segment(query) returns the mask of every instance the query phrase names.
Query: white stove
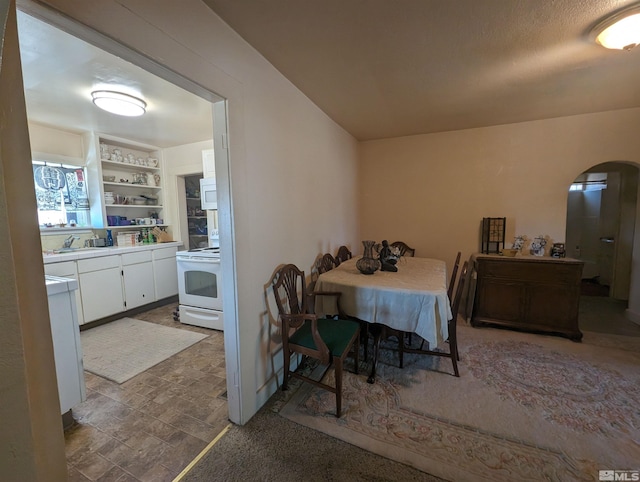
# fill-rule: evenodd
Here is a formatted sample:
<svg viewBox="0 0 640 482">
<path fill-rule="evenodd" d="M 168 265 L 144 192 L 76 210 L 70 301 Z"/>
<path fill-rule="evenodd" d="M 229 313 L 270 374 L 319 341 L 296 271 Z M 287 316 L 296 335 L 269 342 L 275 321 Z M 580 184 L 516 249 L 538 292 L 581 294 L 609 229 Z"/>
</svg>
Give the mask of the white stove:
<svg viewBox="0 0 640 482">
<path fill-rule="evenodd" d="M 178 251 L 176 254 L 177 257 L 184 258 L 195 258 L 193 259 L 202 258 L 220 258 L 220 247 L 203 247 L 201 248 L 195 248 L 188 250 Z"/>
<path fill-rule="evenodd" d="M 176 255 L 178 276 L 179 298 L 179 318 L 181 323 L 219 330 L 223 330 L 222 281 L 220 262 L 220 247 L 194 248 L 187 251 L 178 251 Z"/>
</svg>

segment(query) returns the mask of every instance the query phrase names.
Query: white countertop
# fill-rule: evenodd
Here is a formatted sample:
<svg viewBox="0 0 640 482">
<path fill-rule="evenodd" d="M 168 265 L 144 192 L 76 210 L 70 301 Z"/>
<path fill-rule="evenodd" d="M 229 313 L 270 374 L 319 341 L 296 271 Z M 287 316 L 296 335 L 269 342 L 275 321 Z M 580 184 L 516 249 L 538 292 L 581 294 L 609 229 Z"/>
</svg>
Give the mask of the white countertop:
<svg viewBox="0 0 640 482">
<path fill-rule="evenodd" d="M 45 280 L 46 284 L 47 294 L 49 296 L 64 292 L 76 290 L 78 287 L 78 281 L 72 278 L 53 276 L 49 275 L 45 275 Z"/>
<path fill-rule="evenodd" d="M 67 261 L 73 261 L 81 259 L 94 258 L 115 255 L 144 250 L 151 250 L 172 247 L 182 247 L 183 243 L 178 241 L 164 243 L 144 244 L 136 246 L 91 248 L 78 248 L 70 252 L 48 254 L 47 252 L 43 252 L 43 263 L 46 264 Z"/>
</svg>

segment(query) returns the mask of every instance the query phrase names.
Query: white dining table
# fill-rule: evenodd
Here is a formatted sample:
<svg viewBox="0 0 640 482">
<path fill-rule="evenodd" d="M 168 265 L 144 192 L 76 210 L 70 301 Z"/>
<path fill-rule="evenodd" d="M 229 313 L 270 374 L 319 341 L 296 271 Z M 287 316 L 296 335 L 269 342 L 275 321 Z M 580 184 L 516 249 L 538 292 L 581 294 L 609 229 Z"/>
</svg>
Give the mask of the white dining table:
<svg viewBox="0 0 640 482">
<path fill-rule="evenodd" d="M 381 325 L 406 333 L 416 333 L 434 347 L 448 338 L 448 320 L 453 319 L 447 292 L 447 283 L 446 262 L 437 259 L 414 257 L 401 257 L 397 264 L 398 272 L 378 271 L 370 275 L 361 274 L 356 265 L 358 257 L 354 257 L 318 277 L 313 291 L 325 291 L 342 292 L 339 300 L 341 311 L 350 316 L 369 323 Z M 318 296 L 316 300 L 315 310 L 317 314 L 329 314 L 336 313 L 335 301 L 330 297 Z M 373 375 L 375 370 L 375 355 Z"/>
</svg>

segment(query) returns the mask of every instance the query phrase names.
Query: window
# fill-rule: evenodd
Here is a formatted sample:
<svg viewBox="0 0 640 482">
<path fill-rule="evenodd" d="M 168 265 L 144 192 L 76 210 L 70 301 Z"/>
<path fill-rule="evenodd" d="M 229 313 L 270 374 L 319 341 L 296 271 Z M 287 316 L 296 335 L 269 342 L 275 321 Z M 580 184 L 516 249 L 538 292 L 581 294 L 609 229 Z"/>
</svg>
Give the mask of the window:
<svg viewBox="0 0 640 482">
<path fill-rule="evenodd" d="M 57 226 L 61 227 L 70 226 L 87 227 L 91 226 L 89 201 L 86 182 L 86 174 L 83 167 L 62 164 L 45 161 L 32 161 L 38 213 L 38 221 L 40 226 Z"/>
<path fill-rule="evenodd" d="M 569 191 L 591 191 L 602 190 L 607 188 L 607 173 L 589 173 L 580 175 L 570 186 Z"/>
</svg>

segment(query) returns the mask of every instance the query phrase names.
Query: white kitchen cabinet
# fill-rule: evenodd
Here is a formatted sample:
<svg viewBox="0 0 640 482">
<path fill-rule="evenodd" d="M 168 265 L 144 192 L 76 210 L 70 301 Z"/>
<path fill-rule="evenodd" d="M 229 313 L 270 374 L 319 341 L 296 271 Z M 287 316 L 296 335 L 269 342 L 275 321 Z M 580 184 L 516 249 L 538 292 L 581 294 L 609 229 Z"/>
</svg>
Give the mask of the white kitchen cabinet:
<svg viewBox="0 0 640 482">
<path fill-rule="evenodd" d="M 177 295 L 178 289 L 176 255 L 177 247 L 168 247 L 153 250 L 153 262 L 155 286 L 155 294 L 157 300 Z"/>
<path fill-rule="evenodd" d="M 99 253 L 94 252 L 82 254 L 78 260 L 45 262 L 45 274 L 77 279 L 80 287 L 75 293 L 78 310 L 78 318 L 87 323 L 147 304 L 177 295 L 178 290 L 176 256 L 177 242 L 131 248 L 106 248 Z M 68 255 L 78 257 L 75 252 Z M 66 255 L 54 255 L 62 257 Z"/>
<path fill-rule="evenodd" d="M 122 275 L 119 255 L 113 255 L 103 257 L 78 260 L 78 272 L 84 319 L 86 323 L 121 312 L 125 309 L 122 285 Z"/>
<path fill-rule="evenodd" d="M 61 277 L 67 278 L 71 278 L 78 281 L 77 265 L 76 261 L 66 261 L 68 262 L 53 263 L 44 265 L 44 269 L 45 275 Z M 74 293 L 77 311 L 77 320 L 80 325 L 85 323 L 82 308 L 82 302 L 80 290 L 75 288 Z"/>
<path fill-rule="evenodd" d="M 45 278 L 48 297 L 48 304 L 59 398 L 65 428 L 72 423 L 71 409 L 86 399 L 86 392 L 83 368 L 82 352 L 75 299 L 78 283 L 75 279 L 47 275 Z"/>
<path fill-rule="evenodd" d="M 122 254 L 122 284 L 124 293 L 125 305 L 125 309 L 132 309 L 155 301 L 154 271 L 151 251 L 143 251 L 139 252 Z"/>
</svg>

